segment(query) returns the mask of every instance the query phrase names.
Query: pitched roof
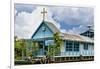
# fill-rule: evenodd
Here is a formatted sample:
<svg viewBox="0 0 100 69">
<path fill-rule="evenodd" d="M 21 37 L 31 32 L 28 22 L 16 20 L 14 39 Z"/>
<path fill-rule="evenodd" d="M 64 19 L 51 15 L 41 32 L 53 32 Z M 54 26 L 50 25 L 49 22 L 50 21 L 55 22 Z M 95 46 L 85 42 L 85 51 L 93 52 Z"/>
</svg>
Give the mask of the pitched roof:
<svg viewBox="0 0 100 69">
<path fill-rule="evenodd" d="M 91 38 L 80 35 L 71 34 L 67 33 L 62 33 L 53 23 L 45 21 L 44 23 L 55 33 L 57 32 L 61 33 L 59 34 L 63 36 L 62 38 L 66 40 L 78 41 L 85 42 L 89 42 L 93 43 L 93 39 L 91 39 Z"/>
<path fill-rule="evenodd" d="M 94 33 L 94 26 L 91 26 L 89 29 L 79 34 L 81 34 L 81 35 L 89 32 Z"/>
<path fill-rule="evenodd" d="M 92 38 L 86 37 L 81 35 L 77 35 L 65 33 L 63 33 L 64 35 L 64 37 L 61 37 L 65 40 L 70 40 L 75 41 L 86 42 L 93 43 L 94 42 Z"/>
<path fill-rule="evenodd" d="M 44 21 L 45 24 L 51 29 L 53 33 L 60 32 L 60 31 L 54 24 L 50 22 Z"/>
<path fill-rule="evenodd" d="M 90 29 L 86 31 L 81 33 L 82 34 L 80 35 L 85 34 L 89 32 L 94 33 L 94 30 L 92 29 Z"/>
<path fill-rule="evenodd" d="M 43 23 L 47 26 L 49 27 L 49 28 L 53 33 L 60 32 L 60 31 L 53 23 L 46 21 L 42 21 L 41 23 L 34 33 L 31 37 L 32 39 L 40 27 Z"/>
<path fill-rule="evenodd" d="M 61 30 L 57 28 L 53 23 L 46 21 L 45 21 L 41 23 L 45 23 L 45 25 L 46 25 L 50 28 L 53 33 L 57 33 L 56 32 L 60 33 L 60 34 L 62 37 L 62 39 L 67 40 L 77 41 L 84 42 L 88 42 L 93 43 L 93 39 L 91 39 L 91 38 L 80 35 L 71 34 L 67 33 L 63 33 L 60 31 Z"/>
</svg>

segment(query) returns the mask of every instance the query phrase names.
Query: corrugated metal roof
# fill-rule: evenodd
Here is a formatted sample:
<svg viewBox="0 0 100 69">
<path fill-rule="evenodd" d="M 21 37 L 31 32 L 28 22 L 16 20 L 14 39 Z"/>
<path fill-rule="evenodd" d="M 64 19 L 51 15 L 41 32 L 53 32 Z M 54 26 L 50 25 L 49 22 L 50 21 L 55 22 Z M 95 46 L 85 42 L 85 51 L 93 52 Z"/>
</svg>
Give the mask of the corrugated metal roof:
<svg viewBox="0 0 100 69">
<path fill-rule="evenodd" d="M 44 23 L 54 32 L 52 33 L 60 32 L 60 31 L 53 23 L 45 21 Z"/>
<path fill-rule="evenodd" d="M 64 34 L 64 37 L 62 37 L 63 39 L 68 40 L 76 41 L 85 42 L 93 43 L 95 41 L 91 38 L 79 35 L 70 34 L 66 33 L 62 33 Z"/>
<path fill-rule="evenodd" d="M 78 41 L 83 42 L 88 42 L 93 43 L 94 41 L 94 40 L 88 37 L 86 37 L 81 35 L 77 35 L 66 33 L 62 33 L 61 32 L 53 23 L 45 21 L 44 23 L 55 33 L 58 32 L 60 33 L 61 36 L 62 34 L 62 38 L 66 40 Z"/>
<path fill-rule="evenodd" d="M 83 36 L 80 35 L 80 36 L 83 40 L 85 42 L 89 42 L 94 43 L 94 40 L 91 38 Z"/>
</svg>

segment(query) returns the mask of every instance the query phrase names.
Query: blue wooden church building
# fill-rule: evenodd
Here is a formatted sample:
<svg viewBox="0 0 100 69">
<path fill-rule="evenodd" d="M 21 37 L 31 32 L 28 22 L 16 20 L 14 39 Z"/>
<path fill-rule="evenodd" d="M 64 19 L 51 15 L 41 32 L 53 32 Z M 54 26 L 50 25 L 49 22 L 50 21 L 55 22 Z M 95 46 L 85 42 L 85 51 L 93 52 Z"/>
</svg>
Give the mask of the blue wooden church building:
<svg viewBox="0 0 100 69">
<path fill-rule="evenodd" d="M 66 33 L 62 33 L 53 23 L 43 20 L 40 25 L 34 33 L 31 38 L 32 39 L 35 41 L 37 41 L 39 44 L 39 49 L 37 57 L 43 57 L 47 54 L 44 53 L 49 49 L 45 49 L 50 45 L 53 45 L 54 44 L 53 35 L 58 32 L 59 34 L 60 32 L 60 36 L 63 41 L 62 45 L 60 49 L 60 54 L 56 56 L 55 57 L 55 61 L 65 61 L 70 60 L 68 61 L 73 60 L 73 61 L 76 60 L 80 60 L 78 59 L 85 60 L 93 60 L 94 58 L 94 40 L 88 37 L 83 36 L 81 35 L 77 35 Z"/>
</svg>

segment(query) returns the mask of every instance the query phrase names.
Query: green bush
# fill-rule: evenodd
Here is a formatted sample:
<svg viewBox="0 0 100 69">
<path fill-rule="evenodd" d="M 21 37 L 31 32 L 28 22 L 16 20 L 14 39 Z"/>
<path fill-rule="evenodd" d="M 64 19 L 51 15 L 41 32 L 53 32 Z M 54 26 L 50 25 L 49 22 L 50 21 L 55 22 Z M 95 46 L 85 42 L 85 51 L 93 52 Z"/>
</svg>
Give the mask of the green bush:
<svg viewBox="0 0 100 69">
<path fill-rule="evenodd" d="M 31 61 L 27 61 L 23 60 L 18 61 L 19 60 L 15 61 L 15 65 L 24 65 L 33 64 L 35 62 Z"/>
<path fill-rule="evenodd" d="M 21 60 L 22 58 L 18 56 L 18 57 L 15 58 L 15 60 Z"/>
</svg>

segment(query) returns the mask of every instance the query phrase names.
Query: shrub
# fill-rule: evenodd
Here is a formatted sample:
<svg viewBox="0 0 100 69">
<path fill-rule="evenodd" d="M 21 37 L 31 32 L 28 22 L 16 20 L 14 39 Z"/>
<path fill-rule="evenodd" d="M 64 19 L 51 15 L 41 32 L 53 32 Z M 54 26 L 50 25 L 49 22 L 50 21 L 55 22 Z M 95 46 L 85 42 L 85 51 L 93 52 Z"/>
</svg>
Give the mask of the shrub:
<svg viewBox="0 0 100 69">
<path fill-rule="evenodd" d="M 15 65 L 24 65 L 33 64 L 34 62 L 33 61 L 29 61 L 21 60 L 17 60 L 16 62 L 15 60 Z"/>
</svg>

